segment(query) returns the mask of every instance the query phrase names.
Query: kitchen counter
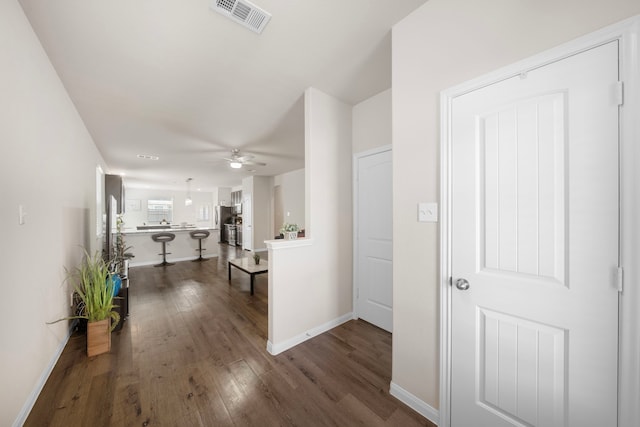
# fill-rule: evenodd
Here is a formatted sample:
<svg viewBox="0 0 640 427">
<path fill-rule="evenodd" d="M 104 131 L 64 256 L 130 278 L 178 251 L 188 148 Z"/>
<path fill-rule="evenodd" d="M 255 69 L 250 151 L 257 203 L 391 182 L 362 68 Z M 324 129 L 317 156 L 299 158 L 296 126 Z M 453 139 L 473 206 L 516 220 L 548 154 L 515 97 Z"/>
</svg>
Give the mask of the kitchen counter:
<svg viewBox="0 0 640 427">
<path fill-rule="evenodd" d="M 213 233 L 214 230 L 218 230 L 218 228 L 205 227 L 187 226 L 186 227 L 180 226 L 145 226 L 148 227 L 154 227 L 147 229 L 141 229 L 125 228 L 122 233 L 126 235 L 137 234 L 152 234 L 160 232 L 178 232 L 185 231 L 204 230 L 208 230 Z"/>
<path fill-rule="evenodd" d="M 191 238 L 189 232 L 196 230 L 206 230 L 210 231 L 210 236 L 202 241 L 203 252 L 202 255 L 205 259 L 218 256 L 218 229 L 209 227 L 183 227 L 178 226 L 158 229 L 137 230 L 132 228 L 123 230 L 124 237 L 126 246 L 131 246 L 130 252 L 136 256 L 130 260 L 130 266 L 134 267 L 138 266 L 159 264 L 162 260 L 162 251 L 161 244 L 152 240 L 150 235 L 161 232 L 167 232 L 174 233 L 176 237 L 173 241 L 167 243 L 167 262 L 175 262 L 191 260 L 198 258 L 198 240 Z"/>
</svg>

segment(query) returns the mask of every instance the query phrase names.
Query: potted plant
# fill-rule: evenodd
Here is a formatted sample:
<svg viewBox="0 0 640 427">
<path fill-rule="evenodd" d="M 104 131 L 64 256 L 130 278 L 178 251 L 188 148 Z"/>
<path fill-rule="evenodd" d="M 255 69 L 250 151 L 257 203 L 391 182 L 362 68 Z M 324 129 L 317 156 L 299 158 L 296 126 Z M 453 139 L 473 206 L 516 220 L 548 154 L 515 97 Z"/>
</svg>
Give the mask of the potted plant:
<svg viewBox="0 0 640 427">
<path fill-rule="evenodd" d="M 256 265 L 259 265 L 260 261 L 260 255 L 256 253 L 254 253 L 253 258 Z"/>
<path fill-rule="evenodd" d="M 297 224 L 294 224 L 284 223 L 280 231 L 283 234 L 284 238 L 290 240 L 297 239 L 299 228 Z"/>
<path fill-rule="evenodd" d="M 67 279 L 72 280 L 75 292 L 83 307 L 82 312 L 74 316 L 63 318 L 54 322 L 71 319 L 87 319 L 87 353 L 89 357 L 95 356 L 110 351 L 111 343 L 111 332 L 116 326 L 120 319 L 114 300 L 115 285 L 108 264 L 97 251 L 92 257 L 85 250 L 85 255 L 80 266 L 71 272 L 67 271 Z"/>
</svg>

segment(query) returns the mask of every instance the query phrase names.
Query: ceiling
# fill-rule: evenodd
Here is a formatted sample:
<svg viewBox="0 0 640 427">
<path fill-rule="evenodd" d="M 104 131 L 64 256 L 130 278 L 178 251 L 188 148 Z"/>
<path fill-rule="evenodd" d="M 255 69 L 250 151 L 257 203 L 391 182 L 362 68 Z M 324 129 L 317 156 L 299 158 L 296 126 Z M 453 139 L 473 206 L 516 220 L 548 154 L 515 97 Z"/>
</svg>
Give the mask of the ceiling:
<svg viewBox="0 0 640 427">
<path fill-rule="evenodd" d="M 18 0 L 109 168 L 108 173 L 125 174 L 126 187 L 186 189 L 186 178 L 193 178 L 191 188 L 204 190 L 240 185 L 242 178 L 252 175 L 275 175 L 304 167 L 304 89 L 314 87 L 350 104 L 355 104 L 391 87 L 391 27 L 427 0 L 252 0 L 253 4 L 273 15 L 262 33 L 257 34 L 211 9 L 207 0 L 55 0 Z M 254 160 L 268 165 L 231 169 L 223 157 L 229 157 L 233 148 L 254 156 Z M 158 156 L 158 160 L 140 159 L 138 155 Z"/>
</svg>

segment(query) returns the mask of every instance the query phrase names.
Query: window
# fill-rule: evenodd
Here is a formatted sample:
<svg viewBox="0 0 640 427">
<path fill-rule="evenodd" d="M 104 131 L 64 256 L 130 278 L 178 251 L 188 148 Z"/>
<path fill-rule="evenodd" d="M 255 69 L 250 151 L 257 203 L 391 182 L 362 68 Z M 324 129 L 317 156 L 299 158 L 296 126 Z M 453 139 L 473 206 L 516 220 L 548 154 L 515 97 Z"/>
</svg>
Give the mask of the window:
<svg viewBox="0 0 640 427">
<path fill-rule="evenodd" d="M 173 204 L 173 200 L 148 200 L 147 209 L 147 223 L 159 223 L 164 220 L 168 222 L 172 222 Z"/>
<path fill-rule="evenodd" d="M 210 221 L 211 218 L 210 213 L 210 205 L 206 204 L 205 205 L 201 205 L 198 207 L 197 214 L 197 221 L 199 222 Z"/>
</svg>

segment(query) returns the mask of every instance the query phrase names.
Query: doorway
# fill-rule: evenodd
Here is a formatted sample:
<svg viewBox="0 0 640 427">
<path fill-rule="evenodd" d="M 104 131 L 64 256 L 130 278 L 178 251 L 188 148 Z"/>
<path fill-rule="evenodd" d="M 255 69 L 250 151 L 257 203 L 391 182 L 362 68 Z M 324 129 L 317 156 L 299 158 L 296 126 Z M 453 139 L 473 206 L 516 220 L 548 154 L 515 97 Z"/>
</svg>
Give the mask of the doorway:
<svg viewBox="0 0 640 427">
<path fill-rule="evenodd" d="M 355 219 L 354 230 L 355 235 L 354 244 L 355 251 L 354 310 L 358 317 L 389 332 L 393 330 L 393 276 L 392 245 L 393 239 L 392 206 L 392 156 L 390 147 L 358 154 L 354 158 L 354 174 L 355 178 L 354 193 L 354 215 Z"/>
</svg>

